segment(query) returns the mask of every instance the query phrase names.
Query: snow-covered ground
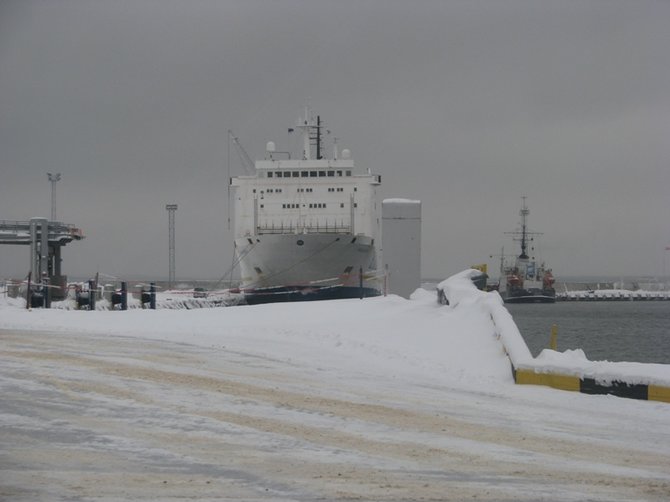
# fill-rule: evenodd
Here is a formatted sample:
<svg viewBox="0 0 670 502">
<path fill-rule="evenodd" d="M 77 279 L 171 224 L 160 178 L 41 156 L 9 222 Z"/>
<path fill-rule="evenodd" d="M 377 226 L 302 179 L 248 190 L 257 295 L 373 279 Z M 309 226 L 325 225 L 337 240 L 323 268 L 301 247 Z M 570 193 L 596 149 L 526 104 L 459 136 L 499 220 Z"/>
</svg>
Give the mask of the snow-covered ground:
<svg viewBox="0 0 670 502">
<path fill-rule="evenodd" d="M 410 301 L 394 296 L 367 299 L 185 310 L 82 311 L 22 309 L 0 299 L 0 500 L 76 500 L 109 502 L 123 500 L 670 500 L 670 404 L 590 395 L 513 384 L 510 361 L 504 350 L 532 366 L 514 334 L 516 327 L 495 294 L 484 294 L 468 286 L 466 273 L 450 281 L 450 306 L 439 306 L 433 293 L 418 290 Z M 670 381 L 670 367 L 657 364 L 655 378 Z M 547 353 L 546 360 L 575 359 L 568 354 Z"/>
</svg>

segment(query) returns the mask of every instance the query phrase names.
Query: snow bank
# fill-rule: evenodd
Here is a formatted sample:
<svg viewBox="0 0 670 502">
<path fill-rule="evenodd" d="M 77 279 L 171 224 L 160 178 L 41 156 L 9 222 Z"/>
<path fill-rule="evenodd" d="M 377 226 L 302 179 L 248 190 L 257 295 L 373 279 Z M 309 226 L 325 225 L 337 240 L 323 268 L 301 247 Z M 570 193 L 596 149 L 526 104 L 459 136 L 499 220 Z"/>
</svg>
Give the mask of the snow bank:
<svg viewBox="0 0 670 502">
<path fill-rule="evenodd" d="M 509 311 L 504 306 L 504 302 L 497 292 L 486 292 L 478 290 L 471 280 L 481 275 L 480 271 L 473 269 L 469 269 L 453 276 L 438 284 L 438 290 L 442 290 L 448 299 L 450 305 L 456 308 L 462 305 L 479 305 L 484 315 L 489 315 L 496 328 L 496 332 L 502 341 L 512 363 L 515 367 L 532 362 L 533 358 Z"/>
<path fill-rule="evenodd" d="M 288 303 L 189 310 L 168 310 L 88 311 L 45 309 L 27 310 L 7 305 L 0 311 L 0 329 L 102 334 L 163 340 L 209 347 L 224 346 L 228 349 L 325 368 L 344 369 L 352 374 L 364 373 L 386 378 L 418 378 L 426 384 L 438 383 L 469 388 L 476 386 L 490 388 L 495 385 L 513 383 L 511 369 L 489 316 L 479 304 L 464 302 L 460 307 L 445 309 L 436 303 L 434 294 L 419 289 L 407 300 L 397 296 L 313 302 Z"/>
<path fill-rule="evenodd" d="M 185 310 L 169 310 L 167 303 L 162 310 L 96 311 L 73 311 L 50 309 L 25 310 L 23 300 L 0 299 L 0 329 L 102 334 L 163 340 L 209 347 L 222 346 L 272 357 L 329 367 L 348 368 L 353 372 L 367 371 L 380 375 L 418 377 L 433 382 L 464 387 L 506 385 L 513 381 L 510 360 L 514 368 L 543 373 L 556 373 L 595 379 L 598 383 L 615 381 L 670 387 L 670 365 L 599 361 L 588 361 L 581 351 L 558 352 L 545 350 L 534 360 L 514 321 L 497 292 L 486 293 L 477 289 L 471 281 L 481 273 L 475 270 L 466 270 L 440 283 L 438 287 L 450 301 L 448 306 L 439 305 L 433 293 L 418 289 L 409 300 L 394 296 L 375 298 Z"/>
</svg>

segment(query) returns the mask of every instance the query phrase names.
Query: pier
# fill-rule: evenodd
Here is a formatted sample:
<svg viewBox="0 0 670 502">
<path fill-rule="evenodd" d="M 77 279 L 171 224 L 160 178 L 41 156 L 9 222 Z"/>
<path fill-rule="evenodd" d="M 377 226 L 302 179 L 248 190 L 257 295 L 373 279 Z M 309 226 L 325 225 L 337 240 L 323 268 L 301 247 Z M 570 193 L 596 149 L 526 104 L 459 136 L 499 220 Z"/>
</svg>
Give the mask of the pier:
<svg viewBox="0 0 670 502">
<path fill-rule="evenodd" d="M 628 290 L 590 290 L 586 291 L 567 291 L 562 293 L 556 292 L 556 301 L 670 301 L 670 291 L 654 291 L 638 290 L 634 291 Z"/>
<path fill-rule="evenodd" d="M 30 246 L 30 276 L 35 283 L 39 284 L 47 281 L 52 286 L 51 295 L 54 299 L 60 299 L 64 297 L 67 286 L 67 277 L 62 274 L 61 265 L 61 248 L 75 240 L 81 240 L 85 237 L 82 230 L 71 224 L 55 221 L 50 221 L 45 218 L 33 218 L 28 221 L 20 221 L 0 220 L 0 244 Z"/>
</svg>

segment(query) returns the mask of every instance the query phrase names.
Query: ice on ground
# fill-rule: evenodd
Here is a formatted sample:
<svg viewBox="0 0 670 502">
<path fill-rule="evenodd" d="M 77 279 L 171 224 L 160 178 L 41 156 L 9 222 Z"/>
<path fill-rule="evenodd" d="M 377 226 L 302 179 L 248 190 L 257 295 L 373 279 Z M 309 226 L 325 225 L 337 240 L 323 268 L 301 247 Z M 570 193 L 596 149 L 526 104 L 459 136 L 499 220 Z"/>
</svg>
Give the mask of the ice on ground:
<svg viewBox="0 0 670 502">
<path fill-rule="evenodd" d="M 670 406 L 664 403 L 587 395 L 513 383 L 510 358 L 541 367 L 600 364 L 584 360 L 578 353 L 546 353 L 534 361 L 525 354 L 516 326 L 496 293 L 481 293 L 472 286 L 468 270 L 443 284 L 451 296 L 449 306 L 438 305 L 434 294 L 420 289 L 408 300 L 393 296 L 375 298 L 192 310 L 75 311 L 34 309 L 30 311 L 5 303 L 0 310 L 0 391 L 3 397 L 0 413 L 1 450 L 0 497 L 9 500 L 234 500 L 467 500 L 667 500 L 670 496 Z"/>
</svg>

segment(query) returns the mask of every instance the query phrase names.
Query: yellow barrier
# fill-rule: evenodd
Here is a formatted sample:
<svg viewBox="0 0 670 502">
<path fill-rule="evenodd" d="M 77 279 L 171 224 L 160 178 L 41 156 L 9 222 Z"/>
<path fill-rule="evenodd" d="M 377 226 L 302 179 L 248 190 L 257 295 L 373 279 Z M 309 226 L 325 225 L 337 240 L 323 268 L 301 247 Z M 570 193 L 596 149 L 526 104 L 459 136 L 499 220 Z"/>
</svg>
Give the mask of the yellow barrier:
<svg viewBox="0 0 670 502">
<path fill-rule="evenodd" d="M 662 387 L 654 385 L 648 385 L 648 400 L 660 401 L 670 403 L 670 388 L 666 387 Z"/>
<path fill-rule="evenodd" d="M 563 390 L 580 392 L 580 378 L 576 376 L 572 376 L 546 373 L 537 373 L 532 370 L 522 370 L 516 369 L 516 383 L 521 384 L 542 385 Z"/>
</svg>

